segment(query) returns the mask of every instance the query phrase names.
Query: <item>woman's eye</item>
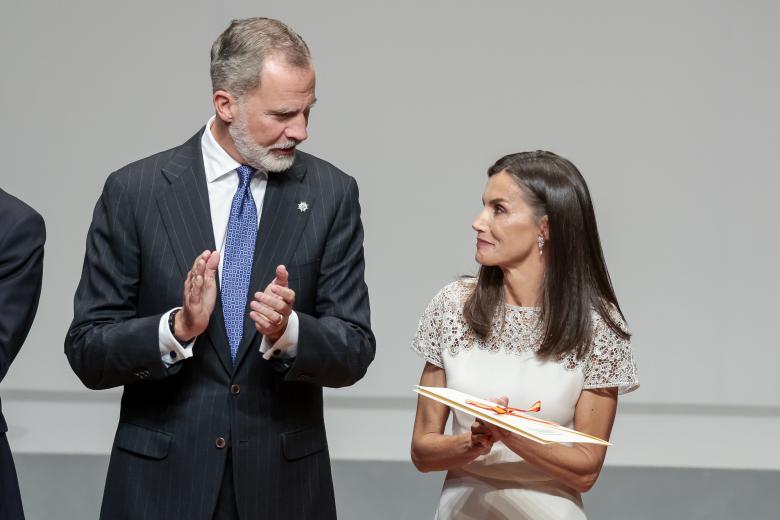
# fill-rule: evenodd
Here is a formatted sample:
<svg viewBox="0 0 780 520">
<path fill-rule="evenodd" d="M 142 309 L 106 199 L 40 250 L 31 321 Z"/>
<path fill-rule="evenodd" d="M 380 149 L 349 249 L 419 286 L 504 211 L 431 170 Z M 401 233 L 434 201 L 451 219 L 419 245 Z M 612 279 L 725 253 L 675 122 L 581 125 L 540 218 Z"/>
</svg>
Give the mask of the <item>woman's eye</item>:
<svg viewBox="0 0 780 520">
<path fill-rule="evenodd" d="M 497 205 L 495 206 L 494 207 L 494 212 L 495 214 L 504 213 L 505 211 L 505 210 L 502 206 L 498 205 Z"/>
</svg>

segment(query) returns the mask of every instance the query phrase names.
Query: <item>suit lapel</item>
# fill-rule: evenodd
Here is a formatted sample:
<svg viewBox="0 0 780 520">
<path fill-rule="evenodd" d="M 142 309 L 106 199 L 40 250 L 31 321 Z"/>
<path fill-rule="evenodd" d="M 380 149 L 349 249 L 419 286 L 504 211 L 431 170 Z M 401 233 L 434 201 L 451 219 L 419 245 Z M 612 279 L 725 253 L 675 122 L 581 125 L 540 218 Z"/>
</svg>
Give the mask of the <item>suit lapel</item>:
<svg viewBox="0 0 780 520">
<path fill-rule="evenodd" d="M 299 152 L 292 168 L 286 172 L 269 174 L 255 248 L 247 304 L 253 300 L 255 292 L 262 291 L 274 279 L 276 267 L 281 264 L 286 265 L 294 252 L 311 213 L 310 209 L 315 201 L 307 183 L 303 182 L 306 172 L 306 163 L 304 155 Z M 236 361 L 236 370 L 251 346 L 259 345 L 259 335 L 247 313 L 245 317 L 243 334 Z M 307 205 L 299 208 L 301 201 Z"/>
<path fill-rule="evenodd" d="M 202 130 L 180 148 L 162 170 L 169 184 L 162 189 L 157 198 L 158 206 L 180 270 L 183 282 L 196 257 L 205 250 L 215 250 L 213 231 L 208 198 L 208 191 L 200 144 Z M 233 371 L 222 312 L 222 307 L 218 297 L 207 331 L 209 342 L 215 350 L 224 367 L 229 372 Z"/>
</svg>

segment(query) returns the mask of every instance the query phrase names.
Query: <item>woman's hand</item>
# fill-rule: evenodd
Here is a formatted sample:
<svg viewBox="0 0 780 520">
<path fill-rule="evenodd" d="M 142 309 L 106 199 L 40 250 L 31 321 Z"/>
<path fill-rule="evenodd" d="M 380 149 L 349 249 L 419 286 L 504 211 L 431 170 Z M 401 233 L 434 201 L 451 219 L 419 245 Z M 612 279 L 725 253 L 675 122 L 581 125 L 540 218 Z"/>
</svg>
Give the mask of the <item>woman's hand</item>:
<svg viewBox="0 0 780 520">
<path fill-rule="evenodd" d="M 472 427 L 471 432 L 468 436 L 469 444 L 468 453 L 473 454 L 473 458 L 489 453 L 495 441 L 489 430 L 480 427 L 476 427 L 477 423 L 476 420 Z"/>
<path fill-rule="evenodd" d="M 481 437 L 479 438 L 486 437 L 490 439 L 491 447 L 493 443 L 502 441 L 511 434 L 510 432 L 504 429 L 476 418 L 473 424 L 472 422 L 471 430 L 472 436 Z M 487 400 L 505 407 L 509 405 L 508 397 L 503 396 L 498 398 L 490 398 Z"/>
<path fill-rule="evenodd" d="M 479 456 L 489 453 L 494 443 L 493 436 L 482 432 L 468 432 L 457 435 L 448 435 L 443 433 L 450 411 L 449 407 L 430 399 L 419 396 L 417 411 L 412 439 L 411 458 L 416 467 L 423 472 L 456 469 L 470 463 Z M 420 380 L 420 386 L 446 387 L 446 379 L 444 370 L 427 362 Z"/>
</svg>

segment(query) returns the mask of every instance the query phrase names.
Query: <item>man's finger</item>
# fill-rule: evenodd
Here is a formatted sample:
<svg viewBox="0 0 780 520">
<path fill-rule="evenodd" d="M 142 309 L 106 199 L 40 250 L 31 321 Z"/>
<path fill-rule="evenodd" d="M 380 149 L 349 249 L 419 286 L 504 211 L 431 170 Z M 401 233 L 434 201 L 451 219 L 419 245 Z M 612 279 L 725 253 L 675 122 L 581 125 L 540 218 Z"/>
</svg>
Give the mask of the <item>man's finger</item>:
<svg viewBox="0 0 780 520">
<path fill-rule="evenodd" d="M 192 271 L 189 271 L 186 277 L 185 276 L 184 287 L 184 294 L 187 295 L 190 293 L 192 282 Z"/>
<path fill-rule="evenodd" d="M 255 316 L 252 318 L 255 324 L 255 329 L 264 334 L 267 333 L 270 328 L 270 324 L 266 318 L 262 316 L 255 313 Z"/>
<path fill-rule="evenodd" d="M 253 302 L 250 305 L 254 312 L 264 317 L 271 325 L 278 326 L 283 322 L 284 318 L 287 314 L 276 310 L 263 303 Z"/>
<path fill-rule="evenodd" d="M 205 268 L 205 275 L 207 278 L 211 278 L 215 277 L 219 264 L 220 254 L 218 251 L 211 252 L 206 261 Z"/>
<path fill-rule="evenodd" d="M 284 287 L 288 287 L 288 281 L 289 275 L 285 266 L 280 264 L 276 269 L 276 277 L 272 283 L 274 285 L 279 285 Z"/>
<path fill-rule="evenodd" d="M 209 250 L 205 250 L 199 255 L 195 259 L 193 263 L 192 268 L 191 270 L 194 272 L 198 263 L 201 259 L 205 260 L 208 256 L 210 252 Z"/>
<path fill-rule="evenodd" d="M 199 258 L 195 265 L 194 273 L 193 273 L 195 277 L 199 276 L 204 274 L 206 265 L 206 260 L 202 259 L 204 258 Z"/>
<path fill-rule="evenodd" d="M 292 306 L 295 300 L 295 291 L 286 287 L 281 286 L 277 285 L 272 285 L 268 288 L 271 293 L 278 296 L 283 300 L 289 305 Z"/>
<path fill-rule="evenodd" d="M 273 311 L 268 305 L 261 301 L 257 300 L 253 300 L 250 304 L 250 308 L 254 311 L 258 313 L 262 313 L 264 314 Z"/>
<path fill-rule="evenodd" d="M 200 304 L 203 282 L 203 277 L 200 275 L 198 275 L 193 278 L 193 281 L 191 287 L 189 302 L 190 304 L 195 305 Z"/>
<path fill-rule="evenodd" d="M 257 312 L 250 312 L 250 318 L 254 321 L 256 330 L 257 330 L 263 334 L 266 334 L 274 332 L 278 325 L 272 323 L 267 317 Z"/>
<path fill-rule="evenodd" d="M 262 294 L 258 300 L 262 304 L 266 305 L 275 311 L 281 314 L 289 314 L 291 311 L 290 305 L 287 302 L 280 298 L 275 296 L 266 294 Z"/>
</svg>

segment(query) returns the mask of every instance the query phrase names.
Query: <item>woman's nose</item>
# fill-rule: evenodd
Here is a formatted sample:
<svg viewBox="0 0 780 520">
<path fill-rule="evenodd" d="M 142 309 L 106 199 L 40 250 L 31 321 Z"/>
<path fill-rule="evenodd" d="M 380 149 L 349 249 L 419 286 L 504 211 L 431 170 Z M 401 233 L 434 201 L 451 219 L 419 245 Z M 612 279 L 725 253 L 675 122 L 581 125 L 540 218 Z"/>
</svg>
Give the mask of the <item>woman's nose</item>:
<svg viewBox="0 0 780 520">
<path fill-rule="evenodd" d="M 486 230 L 485 220 L 484 215 L 484 210 L 478 214 L 476 218 L 472 224 L 472 229 L 477 232 L 481 232 Z"/>
</svg>

